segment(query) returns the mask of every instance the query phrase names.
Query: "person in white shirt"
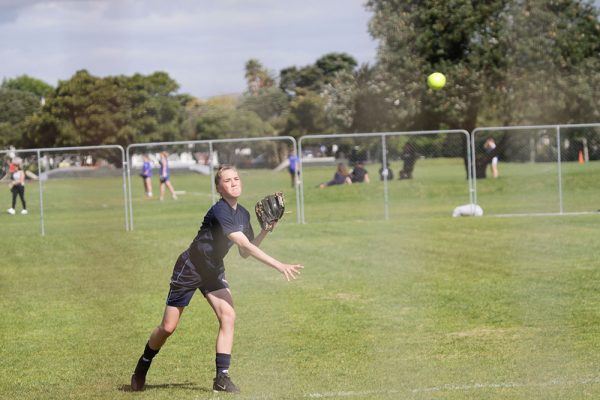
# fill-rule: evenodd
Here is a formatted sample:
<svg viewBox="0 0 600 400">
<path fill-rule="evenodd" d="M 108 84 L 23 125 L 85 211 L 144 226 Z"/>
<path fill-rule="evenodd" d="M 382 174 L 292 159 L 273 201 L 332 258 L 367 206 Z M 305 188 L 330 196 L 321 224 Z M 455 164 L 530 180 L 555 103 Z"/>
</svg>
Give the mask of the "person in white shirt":
<svg viewBox="0 0 600 400">
<path fill-rule="evenodd" d="M 9 214 L 13 215 L 16 213 L 15 209 L 17 196 L 19 196 L 21 201 L 22 207 L 21 215 L 29 214 L 26 207 L 25 194 L 25 173 L 22 168 L 22 164 L 16 163 L 16 169 L 12 175 L 12 179 L 9 185 L 12 193 L 12 207 L 7 210 Z"/>
</svg>

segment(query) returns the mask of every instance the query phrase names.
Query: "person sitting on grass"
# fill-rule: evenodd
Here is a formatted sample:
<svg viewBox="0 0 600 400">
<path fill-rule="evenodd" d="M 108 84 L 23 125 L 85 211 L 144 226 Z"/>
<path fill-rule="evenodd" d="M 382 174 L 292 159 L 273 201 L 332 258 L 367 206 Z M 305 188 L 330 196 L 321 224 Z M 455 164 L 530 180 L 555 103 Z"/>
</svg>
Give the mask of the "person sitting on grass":
<svg viewBox="0 0 600 400">
<path fill-rule="evenodd" d="M 351 174 L 351 181 L 354 183 L 370 183 L 368 172 L 364 167 L 364 163 L 362 162 L 358 162 L 356 166 L 354 168 Z"/>
<path fill-rule="evenodd" d="M 347 184 L 352 184 L 352 180 L 347 168 L 344 163 L 338 163 L 333 179 L 325 183 L 321 183 L 318 188 L 323 188 L 336 185 Z"/>
<path fill-rule="evenodd" d="M 385 168 L 382 166 L 379 170 L 380 181 L 387 180 L 392 180 L 394 176 L 393 171 L 390 167 L 390 165 L 388 161 Z"/>
</svg>

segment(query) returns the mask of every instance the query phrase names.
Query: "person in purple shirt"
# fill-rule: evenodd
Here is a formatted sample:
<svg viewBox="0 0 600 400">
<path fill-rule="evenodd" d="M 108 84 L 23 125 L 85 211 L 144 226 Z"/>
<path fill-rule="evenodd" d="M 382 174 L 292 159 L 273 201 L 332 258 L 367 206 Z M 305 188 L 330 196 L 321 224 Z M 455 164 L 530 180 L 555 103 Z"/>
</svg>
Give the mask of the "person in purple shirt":
<svg viewBox="0 0 600 400">
<path fill-rule="evenodd" d="M 222 198 L 209 209 L 195 238 L 187 249 L 180 254 L 174 266 L 162 322 L 153 330 L 131 378 L 131 387 L 133 391 L 144 390 L 147 373 L 154 357 L 177 327 L 181 315 L 197 290 L 202 293 L 212 308 L 219 322 L 219 329 L 216 342 L 216 376 L 213 382 L 213 391 L 240 392 L 229 376 L 229 371 L 234 334 L 235 313 L 232 294 L 225 276 L 224 258 L 234 243 L 243 259 L 250 256 L 282 273 L 288 281 L 296 278 L 303 266 L 298 264 L 289 264 L 283 263 L 268 255 L 258 247 L 269 231 L 263 230 L 255 237 L 250 221 L 250 213 L 237 201 L 242 192 L 242 182 L 236 169 L 231 166 L 222 166 L 215 175 L 215 185 Z"/>
<path fill-rule="evenodd" d="M 152 198 L 153 195 L 152 190 L 152 164 L 148 155 L 144 153 L 143 158 L 143 163 L 142 170 L 140 175 L 143 180 L 145 196 L 148 198 Z"/>
<path fill-rule="evenodd" d="M 288 166 L 288 170 L 291 176 L 291 187 L 294 188 L 296 184 L 297 184 L 299 171 L 298 170 L 298 162 L 299 160 L 294 149 L 292 149 L 289 154 L 288 159 L 289 164 Z"/>
<path fill-rule="evenodd" d="M 170 175 L 168 159 L 168 152 L 164 151 L 160 153 L 159 167 L 160 195 L 159 199 L 162 201 L 164 198 L 165 188 L 166 186 L 169 190 L 173 199 L 177 201 L 177 196 L 175 190 L 170 181 Z"/>
</svg>

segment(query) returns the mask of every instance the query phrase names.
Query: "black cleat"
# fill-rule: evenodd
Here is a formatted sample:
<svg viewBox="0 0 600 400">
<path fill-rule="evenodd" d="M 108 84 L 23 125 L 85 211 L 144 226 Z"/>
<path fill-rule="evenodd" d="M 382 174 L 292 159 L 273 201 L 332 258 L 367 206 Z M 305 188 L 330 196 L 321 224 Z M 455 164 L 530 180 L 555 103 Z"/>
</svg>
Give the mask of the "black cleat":
<svg viewBox="0 0 600 400">
<path fill-rule="evenodd" d="M 216 378 L 214 378 L 213 391 L 218 392 L 239 393 L 240 389 L 231 381 L 230 377 L 226 374 L 218 374 Z"/>
<path fill-rule="evenodd" d="M 144 375 L 139 375 L 134 373 L 131 378 L 131 387 L 132 391 L 143 391 L 145 386 L 145 382 L 146 376 Z"/>
</svg>

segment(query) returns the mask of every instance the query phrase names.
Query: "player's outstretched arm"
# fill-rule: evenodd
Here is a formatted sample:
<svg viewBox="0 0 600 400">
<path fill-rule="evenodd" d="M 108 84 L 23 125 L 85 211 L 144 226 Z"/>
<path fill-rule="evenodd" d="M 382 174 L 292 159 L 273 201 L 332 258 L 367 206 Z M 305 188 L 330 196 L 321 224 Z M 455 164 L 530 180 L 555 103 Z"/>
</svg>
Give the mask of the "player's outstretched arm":
<svg viewBox="0 0 600 400">
<path fill-rule="evenodd" d="M 261 228 L 261 232 L 257 235 L 255 236 L 254 240 L 251 241 L 251 243 L 258 247 L 260 247 L 260 245 L 265 237 L 268 235 L 269 231 Z M 241 253 L 242 249 L 240 246 L 239 251 L 240 249 L 240 255 L 242 255 L 242 257 L 246 258 L 250 255 L 248 254 L 243 254 Z M 274 224 L 273 227 L 274 228 L 276 224 Z"/>
<path fill-rule="evenodd" d="M 258 247 L 259 247 L 263 240 L 268 234 L 269 233 L 273 231 L 277 225 L 277 222 L 274 222 L 272 226 L 271 230 L 261 229 L 261 232 L 250 242 L 253 244 Z M 246 258 L 250 255 L 248 254 L 241 254 L 242 248 L 238 248 L 240 249 L 240 255 L 242 255 L 242 257 Z"/>
<path fill-rule="evenodd" d="M 296 279 L 296 277 L 300 274 L 300 270 L 305 267 L 299 264 L 286 264 L 281 262 L 270 256 L 250 241 L 248 239 L 242 232 L 234 232 L 228 235 L 229 239 L 238 246 L 241 255 L 246 257 L 251 256 L 265 264 L 274 268 L 284 275 L 286 280 Z"/>
</svg>

